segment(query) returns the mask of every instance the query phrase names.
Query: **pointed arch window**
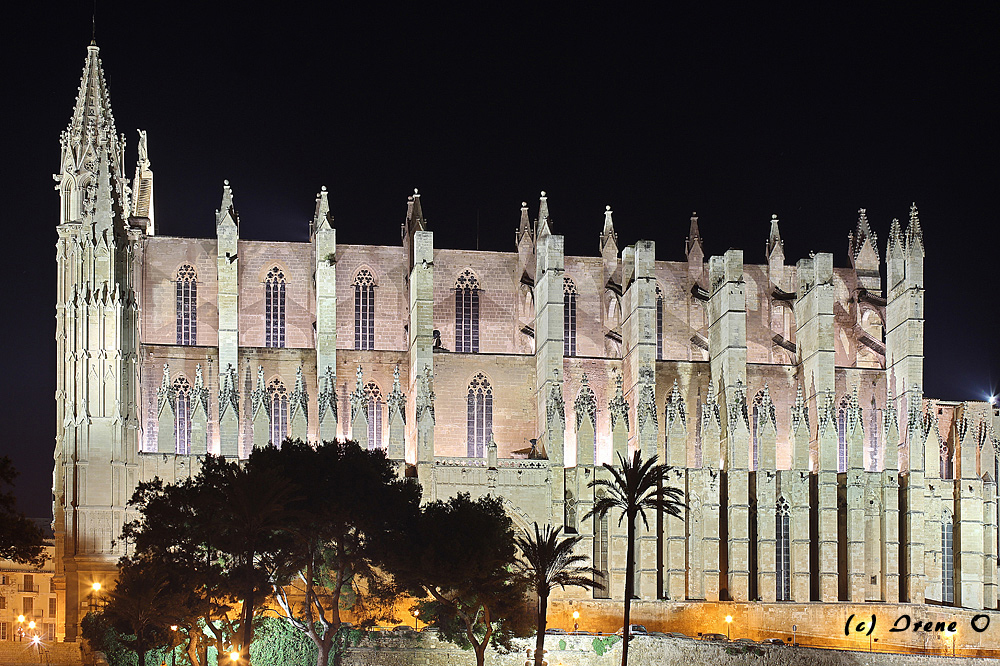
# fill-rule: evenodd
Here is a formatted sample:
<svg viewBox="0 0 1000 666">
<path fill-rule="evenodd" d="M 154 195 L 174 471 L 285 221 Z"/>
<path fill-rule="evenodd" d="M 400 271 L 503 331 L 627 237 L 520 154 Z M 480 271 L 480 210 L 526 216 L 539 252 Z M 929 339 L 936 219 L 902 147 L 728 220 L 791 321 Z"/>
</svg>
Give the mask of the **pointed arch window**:
<svg viewBox="0 0 1000 666">
<path fill-rule="evenodd" d="M 487 444 L 492 434 L 492 416 L 493 398 L 492 389 L 488 380 L 484 374 L 479 373 L 471 381 L 468 389 L 467 422 L 467 455 L 471 458 L 480 458 L 484 457 Z"/>
<path fill-rule="evenodd" d="M 467 268 L 457 279 L 455 289 L 455 342 L 457 352 L 479 353 L 479 299 L 480 285 L 476 276 Z"/>
<path fill-rule="evenodd" d="M 593 543 L 593 565 L 600 575 L 597 580 L 603 583 L 603 588 L 593 588 L 593 598 L 602 599 L 610 599 L 609 558 L 609 518 L 607 513 L 599 518 L 595 515 L 593 519 L 594 538 Z M 598 491 L 596 497 L 598 502 L 605 497 L 604 491 Z"/>
<path fill-rule="evenodd" d="M 942 603 L 954 603 L 954 581 L 953 538 L 953 525 L 951 516 L 945 511 L 941 523 L 941 557 Z"/>
<path fill-rule="evenodd" d="M 197 275 L 193 266 L 186 264 L 179 268 L 176 277 L 176 329 L 178 345 L 197 345 Z"/>
<path fill-rule="evenodd" d="M 282 270 L 277 265 L 269 270 L 265 280 L 265 347 L 285 348 L 285 311 L 286 281 Z"/>
<path fill-rule="evenodd" d="M 368 426 L 368 447 L 370 450 L 378 448 L 385 448 L 383 440 L 383 430 L 384 400 L 379 386 L 374 382 L 369 382 L 365 387 L 365 398 L 367 406 Z"/>
<path fill-rule="evenodd" d="M 357 274 L 354 281 L 355 297 L 355 350 L 374 350 L 374 298 L 376 285 L 372 272 L 367 269 L 360 269 Z"/>
<path fill-rule="evenodd" d="M 173 389 L 175 396 L 175 433 L 176 453 L 181 454 L 190 454 L 191 430 L 191 386 L 185 377 L 178 377 L 173 383 Z"/>
<path fill-rule="evenodd" d="M 949 445 L 945 442 L 940 442 L 940 479 L 954 479 L 953 458 Z"/>
<path fill-rule="evenodd" d="M 846 395 L 839 404 L 837 415 L 838 453 L 838 472 L 846 472 L 848 459 L 846 438 L 847 432 L 847 415 L 849 402 Z"/>
<path fill-rule="evenodd" d="M 790 505 L 784 497 L 779 497 L 776 507 L 776 594 L 776 599 L 780 601 L 786 601 L 791 599 L 790 590 Z"/>
<path fill-rule="evenodd" d="M 663 360 L 663 294 L 658 284 L 655 289 L 656 305 L 655 304 L 656 327 L 656 360 Z"/>
<path fill-rule="evenodd" d="M 281 379 L 275 378 L 268 384 L 268 393 L 271 407 L 270 420 L 270 442 L 279 447 L 286 438 L 288 433 L 288 398 L 286 389 Z"/>
<path fill-rule="evenodd" d="M 72 212 L 73 212 L 72 198 L 73 192 L 73 183 L 67 176 L 62 189 L 63 217 L 64 223 L 72 222 L 73 218 Z"/>
<path fill-rule="evenodd" d="M 577 352 L 577 343 L 576 339 L 577 325 L 577 312 L 576 308 L 577 290 L 574 281 L 565 276 L 563 280 L 564 294 L 564 356 L 576 356 Z"/>
</svg>

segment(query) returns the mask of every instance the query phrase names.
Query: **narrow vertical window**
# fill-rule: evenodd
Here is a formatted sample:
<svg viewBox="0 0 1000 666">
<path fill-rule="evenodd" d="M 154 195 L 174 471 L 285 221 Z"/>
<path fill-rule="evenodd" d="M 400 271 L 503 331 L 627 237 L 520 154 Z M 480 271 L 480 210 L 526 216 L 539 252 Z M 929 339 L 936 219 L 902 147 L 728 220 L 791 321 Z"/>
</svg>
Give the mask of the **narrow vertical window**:
<svg viewBox="0 0 1000 666">
<path fill-rule="evenodd" d="M 604 584 L 603 589 L 595 588 L 593 592 L 594 598 L 603 599 L 610 599 L 610 583 L 608 559 L 609 547 L 609 519 L 607 514 L 601 517 L 594 516 L 593 525 L 594 530 L 593 551 L 593 559 L 594 567 L 600 574 L 598 580 Z M 598 491 L 597 496 L 598 501 L 604 497 L 604 491 Z"/>
<path fill-rule="evenodd" d="M 655 295 L 656 293 L 656 360 L 663 360 L 663 295 L 659 286 L 656 286 Z"/>
<path fill-rule="evenodd" d="M 470 383 L 468 391 L 467 438 L 468 438 L 467 455 L 472 458 L 484 458 L 487 444 L 492 434 L 492 412 L 493 400 L 492 389 L 488 380 L 484 374 L 478 373 Z"/>
<path fill-rule="evenodd" d="M 790 518 L 790 512 L 789 503 L 782 497 L 777 501 L 776 514 L 776 584 L 776 599 L 780 601 L 790 600 L 790 532 L 789 528 Z"/>
<path fill-rule="evenodd" d="M 185 377 L 178 377 L 173 384 L 175 395 L 175 431 L 176 453 L 181 454 L 190 454 L 191 428 L 191 386 Z"/>
<path fill-rule="evenodd" d="M 179 268 L 176 278 L 176 313 L 177 345 L 197 345 L 197 277 L 195 269 L 190 265 L 185 264 Z"/>
<path fill-rule="evenodd" d="M 577 352 L 577 342 L 576 338 L 577 326 L 577 312 L 576 308 L 577 290 L 573 281 L 569 278 L 564 277 L 563 283 L 564 289 L 564 356 L 576 356 Z"/>
<path fill-rule="evenodd" d="M 953 527 L 950 515 L 946 514 L 942 517 L 941 528 L 941 542 L 942 546 L 941 559 L 942 597 L 941 601 L 945 603 L 954 603 L 954 574 L 953 551 Z"/>
<path fill-rule="evenodd" d="M 953 458 L 949 447 L 947 443 L 941 441 L 940 446 L 940 479 L 953 479 Z"/>
<path fill-rule="evenodd" d="M 286 439 L 288 431 L 288 398 L 286 388 L 280 379 L 275 378 L 268 384 L 268 390 L 271 407 L 270 422 L 270 442 L 280 448 L 281 443 Z"/>
<path fill-rule="evenodd" d="M 357 274 L 354 282 L 355 294 L 355 350 L 374 350 L 374 307 L 375 281 L 371 272 L 367 269 L 360 269 Z"/>
<path fill-rule="evenodd" d="M 455 293 L 455 348 L 457 352 L 479 353 L 479 299 L 480 285 L 477 278 L 470 270 L 466 269 L 459 277 L 456 282 Z"/>
<path fill-rule="evenodd" d="M 848 398 L 845 396 L 840 403 L 837 416 L 838 448 L 838 472 L 847 472 L 847 462 L 848 458 L 846 437 L 847 433 L 847 420 Z"/>
<path fill-rule="evenodd" d="M 384 402 L 379 386 L 373 382 L 369 382 L 365 387 L 365 398 L 367 403 L 368 413 L 368 449 L 385 448 L 383 440 L 383 422 Z"/>
<path fill-rule="evenodd" d="M 285 277 L 279 266 L 275 266 L 268 272 L 265 282 L 265 347 L 285 348 L 285 306 L 286 284 Z"/>
</svg>

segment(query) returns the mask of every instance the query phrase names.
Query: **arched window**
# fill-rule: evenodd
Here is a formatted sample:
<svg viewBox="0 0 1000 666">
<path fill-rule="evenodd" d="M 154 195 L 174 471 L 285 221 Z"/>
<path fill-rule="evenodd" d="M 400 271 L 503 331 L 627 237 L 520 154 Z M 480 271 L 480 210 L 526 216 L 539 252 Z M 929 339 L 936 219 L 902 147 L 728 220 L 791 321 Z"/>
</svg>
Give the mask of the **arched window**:
<svg viewBox="0 0 1000 666">
<path fill-rule="evenodd" d="M 762 406 L 763 396 L 763 391 L 756 394 L 752 402 L 751 420 L 752 432 L 752 465 L 751 469 L 757 470 L 759 466 L 759 420 L 763 414 Z"/>
<path fill-rule="evenodd" d="M 577 292 L 575 284 L 570 278 L 564 277 L 563 281 L 564 293 L 564 356 L 576 356 L 577 350 L 576 340 L 577 320 L 576 304 Z"/>
<path fill-rule="evenodd" d="M 593 566 L 600 574 L 598 580 L 604 584 L 603 588 L 594 588 L 593 593 L 594 598 L 603 599 L 610 599 L 609 554 L 609 522 L 608 513 L 600 517 L 594 516 L 593 521 L 594 536 L 593 543 Z M 598 502 L 605 497 L 604 491 L 598 490 L 596 497 Z"/>
<path fill-rule="evenodd" d="M 656 360 L 663 360 L 663 294 L 658 284 L 655 289 L 656 303 Z"/>
<path fill-rule="evenodd" d="M 954 603 L 954 571 L 953 548 L 953 525 L 951 516 L 947 511 L 942 515 L 941 528 L 941 555 L 942 603 Z"/>
<path fill-rule="evenodd" d="M 270 442 L 279 447 L 288 435 L 288 398 L 285 386 L 280 379 L 275 378 L 268 384 L 268 392 L 271 406 L 270 423 Z"/>
<path fill-rule="evenodd" d="M 173 389 L 175 393 L 175 431 L 176 453 L 181 454 L 190 454 L 191 428 L 191 386 L 185 377 L 178 377 L 173 383 Z"/>
<path fill-rule="evenodd" d="M 940 479 L 954 479 L 953 468 L 953 457 L 950 448 L 946 442 L 940 442 Z"/>
<path fill-rule="evenodd" d="M 841 401 L 838 408 L 837 418 L 838 436 L 838 472 L 847 472 L 847 444 L 846 440 L 847 430 L 847 412 L 849 404 L 847 395 Z"/>
<path fill-rule="evenodd" d="M 777 502 L 776 509 L 776 553 L 776 599 L 780 601 L 790 600 L 790 532 L 789 528 L 790 518 L 790 508 L 786 498 L 780 497 Z"/>
<path fill-rule="evenodd" d="M 574 494 L 570 488 L 566 488 L 564 500 L 564 533 L 569 534 L 575 534 L 578 532 L 577 527 L 576 502 Z"/>
<path fill-rule="evenodd" d="M 72 204 L 73 186 L 72 181 L 68 178 L 66 178 L 62 191 L 63 202 L 63 213 L 64 217 L 63 221 L 67 223 L 72 222 L 73 218 L 72 214 L 73 208 Z"/>
<path fill-rule="evenodd" d="M 265 347 L 285 348 L 285 277 L 282 271 L 277 265 L 269 270 L 265 282 Z"/>
<path fill-rule="evenodd" d="M 383 437 L 383 419 L 384 403 L 380 388 L 375 382 L 369 382 L 365 387 L 365 399 L 367 403 L 368 411 L 368 449 L 384 448 Z"/>
<path fill-rule="evenodd" d="M 492 434 L 492 415 L 493 397 L 490 383 L 484 374 L 480 373 L 471 380 L 468 391 L 468 404 L 467 427 L 468 442 L 467 455 L 472 458 L 480 458 L 484 457 L 487 444 Z"/>
<path fill-rule="evenodd" d="M 480 287 L 477 277 L 467 268 L 457 279 L 455 290 L 455 348 L 457 352 L 479 353 L 479 295 Z"/>
<path fill-rule="evenodd" d="M 360 269 L 357 274 L 354 281 L 355 295 L 355 350 L 374 350 L 374 305 L 375 281 L 370 269 Z"/>
<path fill-rule="evenodd" d="M 197 345 L 197 277 L 195 269 L 191 265 L 185 264 L 179 268 L 176 277 L 176 317 L 177 345 Z"/>
</svg>

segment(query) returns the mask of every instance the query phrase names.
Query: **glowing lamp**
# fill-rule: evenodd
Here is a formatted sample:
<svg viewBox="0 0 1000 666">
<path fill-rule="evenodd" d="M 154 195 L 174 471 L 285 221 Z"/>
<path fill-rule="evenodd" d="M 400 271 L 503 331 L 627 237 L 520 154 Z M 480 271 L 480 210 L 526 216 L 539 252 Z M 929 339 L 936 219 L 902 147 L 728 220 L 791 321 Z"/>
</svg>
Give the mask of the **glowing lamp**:
<svg viewBox="0 0 1000 666">
<path fill-rule="evenodd" d="M 92 586 L 92 588 L 95 592 L 99 592 L 100 591 L 102 587 L 100 582 L 94 582 Z"/>
<path fill-rule="evenodd" d="M 23 623 L 25 621 L 25 617 L 23 614 L 18 616 L 18 621 L 19 623 Z"/>
<path fill-rule="evenodd" d="M 235 662 L 239 661 L 240 657 L 240 652 L 236 651 L 232 651 L 229 656 L 231 660 Z"/>
</svg>

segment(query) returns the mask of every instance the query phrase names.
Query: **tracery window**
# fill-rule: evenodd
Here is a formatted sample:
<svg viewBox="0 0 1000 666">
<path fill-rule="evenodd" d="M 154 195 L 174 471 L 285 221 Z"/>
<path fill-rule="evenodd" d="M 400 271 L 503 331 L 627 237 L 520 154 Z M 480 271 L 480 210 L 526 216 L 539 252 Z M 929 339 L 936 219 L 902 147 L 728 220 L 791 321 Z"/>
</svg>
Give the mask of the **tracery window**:
<svg viewBox="0 0 1000 666">
<path fill-rule="evenodd" d="M 181 454 L 189 454 L 191 438 L 191 387 L 186 378 L 180 376 L 173 383 L 173 388 L 175 395 L 175 433 L 176 453 Z"/>
<path fill-rule="evenodd" d="M 656 360 L 663 360 L 663 294 L 658 284 L 655 289 L 656 303 Z"/>
<path fill-rule="evenodd" d="M 354 281 L 355 295 L 355 350 L 374 350 L 374 308 L 375 282 L 373 274 L 367 269 L 360 269 L 357 274 Z"/>
<path fill-rule="evenodd" d="M 607 513 L 599 517 L 595 515 L 593 522 L 594 535 L 593 544 L 593 566 L 600 574 L 598 581 L 603 583 L 603 589 L 594 587 L 593 594 L 594 598 L 603 599 L 610 599 L 609 556 L 609 518 Z M 596 497 L 599 502 L 605 495 L 604 491 L 598 491 Z"/>
<path fill-rule="evenodd" d="M 847 414 L 849 403 L 846 395 L 840 402 L 837 415 L 838 439 L 838 472 L 846 472 L 848 459 L 846 438 L 847 432 Z"/>
<path fill-rule="evenodd" d="M 467 433 L 467 456 L 473 458 L 484 458 L 486 447 L 492 433 L 492 416 L 493 398 L 492 389 L 488 380 L 484 374 L 478 373 L 469 384 L 468 395 Z"/>
<path fill-rule="evenodd" d="M 265 347 L 285 348 L 285 306 L 286 284 L 285 276 L 279 266 L 275 266 L 269 270 L 265 280 Z"/>
<path fill-rule="evenodd" d="M 270 421 L 270 442 L 279 447 L 288 435 L 288 398 L 286 389 L 281 379 L 275 378 L 268 384 L 268 393 L 271 406 Z"/>
<path fill-rule="evenodd" d="M 790 590 L 790 509 L 789 504 L 785 498 L 781 497 L 777 501 L 776 512 L 776 599 L 780 601 L 786 601 L 791 599 Z"/>
<path fill-rule="evenodd" d="M 381 391 L 376 382 L 369 382 L 365 387 L 365 398 L 368 410 L 368 449 L 384 448 L 383 437 L 383 421 L 384 403 Z"/>
<path fill-rule="evenodd" d="M 942 547 L 941 558 L 942 597 L 941 601 L 945 603 L 954 603 L 954 572 L 953 549 L 953 526 L 951 517 L 946 511 L 942 518 L 941 527 L 941 541 Z"/>
<path fill-rule="evenodd" d="M 563 281 L 564 293 L 564 356 L 576 356 L 577 350 L 576 338 L 577 324 L 577 317 L 576 304 L 577 292 L 575 284 L 570 278 L 564 277 Z"/>
<path fill-rule="evenodd" d="M 480 285 L 476 277 L 471 270 L 467 269 L 457 278 L 455 290 L 455 336 L 456 352 L 479 353 L 479 297 Z"/>
<path fill-rule="evenodd" d="M 185 264 L 179 268 L 176 277 L 176 328 L 178 345 L 197 345 L 197 277 L 195 269 L 191 265 Z"/>
</svg>

